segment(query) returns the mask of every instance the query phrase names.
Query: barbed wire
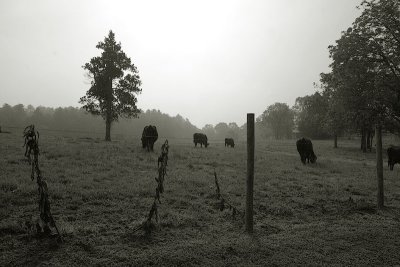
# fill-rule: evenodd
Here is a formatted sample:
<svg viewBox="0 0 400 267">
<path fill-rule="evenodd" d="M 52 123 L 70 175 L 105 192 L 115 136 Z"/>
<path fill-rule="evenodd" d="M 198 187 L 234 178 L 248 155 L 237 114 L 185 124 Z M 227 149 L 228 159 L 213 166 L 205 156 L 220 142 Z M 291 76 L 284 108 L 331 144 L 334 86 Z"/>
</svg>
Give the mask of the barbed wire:
<svg viewBox="0 0 400 267">
<path fill-rule="evenodd" d="M 219 183 L 215 169 L 214 170 L 214 175 L 216 187 L 216 196 L 219 201 L 220 199 L 220 211 L 222 211 L 226 208 L 228 208 L 231 212 L 232 210 L 232 216 L 234 220 L 237 214 L 241 217 L 244 217 L 244 212 L 243 212 L 238 209 L 232 204 L 222 196 L 220 188 Z"/>
<path fill-rule="evenodd" d="M 133 229 L 133 233 L 137 232 L 138 230 L 143 229 L 146 234 L 150 234 L 155 227 L 152 221 L 153 215 L 157 224 L 159 220 L 158 213 L 158 205 L 161 204 L 160 194 L 164 193 L 164 187 L 163 185 L 165 177 L 167 174 L 167 169 L 166 169 L 168 162 L 168 155 L 169 147 L 167 139 L 161 147 L 161 154 L 158 158 L 157 167 L 158 165 L 158 177 L 154 178 L 157 181 L 157 185 L 155 194 L 151 208 L 148 216 L 146 220 L 141 224 Z"/>
</svg>

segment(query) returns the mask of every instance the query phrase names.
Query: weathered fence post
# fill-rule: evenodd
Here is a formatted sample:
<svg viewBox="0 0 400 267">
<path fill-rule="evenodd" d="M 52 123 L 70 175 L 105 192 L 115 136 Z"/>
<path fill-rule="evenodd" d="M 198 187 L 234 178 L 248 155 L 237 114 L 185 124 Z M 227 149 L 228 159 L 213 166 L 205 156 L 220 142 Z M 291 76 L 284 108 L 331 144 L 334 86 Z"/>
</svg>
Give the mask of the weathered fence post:
<svg viewBox="0 0 400 267">
<path fill-rule="evenodd" d="M 376 160 L 377 180 L 378 184 L 377 199 L 377 207 L 378 209 L 382 209 L 384 205 L 384 197 L 383 176 L 383 170 L 382 149 L 382 129 L 381 125 L 377 124 L 375 129 L 376 141 Z"/>
<path fill-rule="evenodd" d="M 253 196 L 254 174 L 254 161 L 255 141 L 254 118 L 254 113 L 248 113 L 247 116 L 247 157 L 248 155 L 247 162 L 247 180 L 246 203 L 245 220 L 246 230 L 247 233 L 253 233 Z"/>
</svg>

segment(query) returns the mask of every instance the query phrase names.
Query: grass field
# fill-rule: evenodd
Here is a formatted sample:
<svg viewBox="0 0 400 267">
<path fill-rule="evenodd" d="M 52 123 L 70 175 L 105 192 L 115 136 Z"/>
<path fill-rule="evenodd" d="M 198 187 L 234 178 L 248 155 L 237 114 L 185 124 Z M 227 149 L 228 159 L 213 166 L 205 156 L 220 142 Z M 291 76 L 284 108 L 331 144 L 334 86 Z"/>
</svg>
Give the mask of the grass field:
<svg viewBox="0 0 400 267">
<path fill-rule="evenodd" d="M 393 172 L 389 171 L 384 157 L 385 209 L 378 212 L 375 207 L 376 199 L 375 153 L 360 153 L 358 141 L 339 141 L 339 149 L 332 149 L 332 141 L 314 141 L 314 150 L 318 157 L 317 164 L 302 166 L 293 140 L 258 143 L 256 150 L 254 193 L 255 231 L 253 236 L 245 235 L 243 222 L 239 215 L 233 219 L 229 210 L 220 211 L 215 192 L 214 168 L 218 176 L 223 197 L 244 212 L 246 167 L 246 145 L 240 142 L 234 149 L 224 147 L 222 143 L 211 142 L 210 148 L 195 148 L 190 140 L 169 140 L 170 146 L 168 169 L 159 211 L 160 221 L 156 229 L 148 237 L 142 232 L 133 233 L 133 229 L 145 219 L 151 207 L 156 186 L 157 160 L 163 139 L 157 140 L 155 153 L 147 153 L 140 146 L 139 140 L 119 138 L 109 144 L 96 137 L 92 138 L 84 135 L 41 133 L 39 145 L 41 149 L 39 161 L 44 178 L 48 181 L 52 212 L 64 236 L 64 243 L 60 244 L 53 238 L 40 238 L 23 227 L 27 221 L 34 223 L 38 215 L 37 184 L 30 179 L 30 167 L 24 158 L 22 132 L 0 133 L 0 266 L 80 266 L 84 265 L 133 266 L 153 265 L 160 266 L 180 266 L 203 265 L 211 266 L 256 265 L 400 265 L 400 166 L 396 165 Z M 384 149 L 390 143 L 384 141 Z"/>
</svg>

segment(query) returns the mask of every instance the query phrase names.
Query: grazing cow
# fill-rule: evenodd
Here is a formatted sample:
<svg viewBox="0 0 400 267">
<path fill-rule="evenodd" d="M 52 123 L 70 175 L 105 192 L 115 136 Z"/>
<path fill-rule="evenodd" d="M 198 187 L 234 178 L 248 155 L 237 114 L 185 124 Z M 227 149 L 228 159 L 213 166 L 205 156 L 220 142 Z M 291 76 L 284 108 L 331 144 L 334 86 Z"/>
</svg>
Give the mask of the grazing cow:
<svg viewBox="0 0 400 267">
<path fill-rule="evenodd" d="M 198 143 L 202 146 L 201 147 L 204 145 L 207 149 L 208 144 L 209 146 L 208 140 L 206 135 L 201 133 L 195 133 L 193 136 L 193 138 L 194 142 L 196 148 Z"/>
<path fill-rule="evenodd" d="M 400 163 L 400 147 L 398 146 L 391 146 L 387 149 L 388 161 L 388 165 L 391 171 L 393 170 L 394 166 L 396 163 Z"/>
<path fill-rule="evenodd" d="M 142 146 L 143 148 L 147 148 L 147 151 L 153 151 L 154 144 L 158 138 L 158 134 L 156 126 L 148 125 L 149 126 L 145 126 L 143 131 L 141 140 L 142 142 Z"/>
<path fill-rule="evenodd" d="M 225 147 L 228 146 L 232 147 L 233 149 L 235 145 L 234 142 L 233 138 L 225 138 Z"/>
<path fill-rule="evenodd" d="M 312 144 L 311 140 L 304 138 L 300 139 L 296 142 L 297 149 L 299 153 L 301 158 L 301 162 L 304 164 L 306 164 L 306 160 L 308 163 L 315 163 L 317 159 L 317 157 L 314 153 Z"/>
</svg>

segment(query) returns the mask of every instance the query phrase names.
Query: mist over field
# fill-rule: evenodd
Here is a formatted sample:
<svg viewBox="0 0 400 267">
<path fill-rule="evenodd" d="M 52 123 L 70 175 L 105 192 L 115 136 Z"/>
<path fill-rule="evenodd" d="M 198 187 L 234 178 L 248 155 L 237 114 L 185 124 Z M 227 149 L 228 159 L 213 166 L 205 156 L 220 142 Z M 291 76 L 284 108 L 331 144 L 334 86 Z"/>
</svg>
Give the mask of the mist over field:
<svg viewBox="0 0 400 267">
<path fill-rule="evenodd" d="M 7 0 L 0 2 L 0 215 L 0 266 L 320 266 L 396 266 L 400 264 L 400 23 L 400 2 L 396 0 L 357 0 L 207 1 L 94 1 Z"/>
</svg>

